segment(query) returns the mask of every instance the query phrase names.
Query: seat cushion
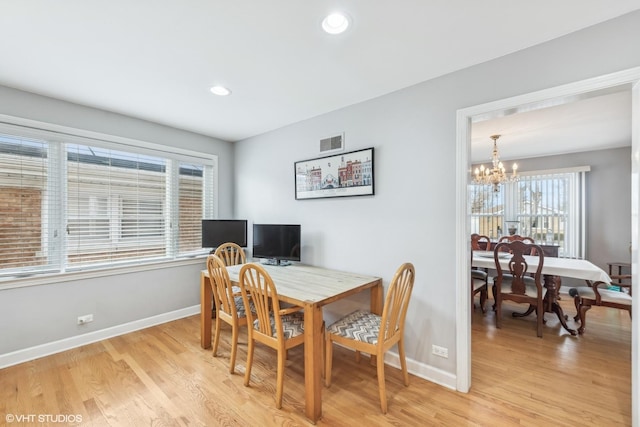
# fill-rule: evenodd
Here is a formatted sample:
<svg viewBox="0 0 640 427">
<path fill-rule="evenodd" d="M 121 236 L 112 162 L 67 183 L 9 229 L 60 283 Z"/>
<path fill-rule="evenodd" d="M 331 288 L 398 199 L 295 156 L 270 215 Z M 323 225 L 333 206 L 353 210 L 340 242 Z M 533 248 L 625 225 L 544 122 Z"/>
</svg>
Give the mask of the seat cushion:
<svg viewBox="0 0 640 427">
<path fill-rule="evenodd" d="M 365 311 L 359 310 L 345 316 L 327 327 L 327 332 L 355 340 L 372 344 L 377 344 L 380 332 L 381 316 Z"/>
<path fill-rule="evenodd" d="M 289 339 L 300 335 L 304 333 L 304 313 L 299 312 L 295 312 L 290 314 L 281 316 L 284 338 Z M 271 329 L 273 332 L 272 336 L 277 339 L 277 334 L 274 315 L 271 313 L 270 319 Z M 257 318 L 253 323 L 254 329 L 259 330 L 259 321 Z"/>
<path fill-rule="evenodd" d="M 530 276 L 524 276 L 523 279 L 525 286 L 526 290 L 526 294 L 530 296 L 537 297 L 537 287 L 535 283 L 535 279 Z M 509 274 L 503 274 L 502 287 L 502 293 L 510 293 L 511 285 L 511 281 L 513 280 L 513 276 Z M 493 282 L 497 282 L 497 277 L 495 277 Z M 544 285 L 541 290 L 544 292 Z"/>
<path fill-rule="evenodd" d="M 474 279 L 479 279 L 486 280 L 488 276 L 488 274 L 484 271 L 475 269 L 471 269 L 471 277 Z"/>
<path fill-rule="evenodd" d="M 486 286 L 488 284 L 482 279 L 473 278 L 472 281 L 473 286 L 473 290 L 476 291 Z"/>
<path fill-rule="evenodd" d="M 238 318 L 243 318 L 247 316 L 246 309 L 244 302 L 241 296 L 235 296 L 234 299 L 237 314 Z M 255 308 L 252 300 L 249 300 L 250 309 L 252 313 L 255 313 Z"/>
<path fill-rule="evenodd" d="M 620 304 L 627 305 L 631 306 L 632 302 L 632 297 L 628 294 L 624 292 L 614 290 L 606 289 L 600 287 L 598 290 L 599 293 L 603 302 L 608 302 Z M 582 287 L 576 288 L 580 297 L 595 300 L 596 298 L 595 293 L 591 287 L 586 287 Z"/>
</svg>

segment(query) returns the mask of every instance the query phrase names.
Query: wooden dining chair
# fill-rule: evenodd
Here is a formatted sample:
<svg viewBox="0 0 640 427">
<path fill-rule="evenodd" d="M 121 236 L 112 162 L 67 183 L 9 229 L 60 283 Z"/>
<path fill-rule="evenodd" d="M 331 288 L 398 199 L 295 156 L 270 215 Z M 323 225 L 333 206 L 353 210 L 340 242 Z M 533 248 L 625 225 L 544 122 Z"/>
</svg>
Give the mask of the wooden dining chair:
<svg viewBox="0 0 640 427">
<path fill-rule="evenodd" d="M 356 311 L 340 319 L 325 329 L 325 337 L 326 341 L 325 358 L 325 385 L 330 388 L 331 382 L 332 356 L 333 342 L 376 357 L 380 404 L 383 413 L 387 413 L 387 405 L 384 370 L 384 353 L 397 343 L 399 357 L 404 379 L 405 386 L 409 386 L 409 378 L 406 363 L 404 345 L 404 333 L 405 319 L 415 277 L 414 266 L 410 263 L 404 263 L 399 267 L 391 281 L 384 304 L 382 316 L 366 311 Z"/>
<path fill-rule="evenodd" d="M 247 363 L 244 381 L 244 386 L 249 386 L 255 346 L 256 342 L 264 344 L 276 350 L 277 354 L 276 408 L 280 409 L 282 405 L 284 374 L 286 356 L 287 350 L 304 343 L 304 317 L 303 308 L 297 306 L 281 308 L 276 286 L 267 271 L 260 264 L 250 263 L 243 265 L 239 273 L 241 293 L 246 305 L 251 300 L 255 308 L 255 314 L 250 311 L 247 312 L 248 326 L 248 340 Z"/>
<path fill-rule="evenodd" d="M 472 250 L 477 251 L 487 251 L 491 250 L 491 242 L 489 237 L 485 235 L 481 235 L 477 233 L 473 233 L 471 236 L 471 246 Z"/>
<path fill-rule="evenodd" d="M 496 306 L 496 328 L 502 328 L 502 301 L 509 300 L 519 303 L 526 303 L 530 305 L 525 313 L 512 313 L 512 317 L 524 317 L 535 311 L 537 316 L 537 336 L 542 338 L 542 330 L 545 310 L 544 303 L 544 290 L 542 272 L 544 260 L 544 254 L 541 248 L 537 245 L 515 240 L 516 241 L 498 243 L 494 250 L 494 259 L 497 275 L 494 279 Z M 535 271 L 529 271 L 529 266 L 523 255 L 530 255 L 533 251 L 538 259 L 538 265 Z M 505 248 L 510 254 L 510 259 L 508 265 L 508 270 L 504 270 L 499 262 Z"/>
<path fill-rule="evenodd" d="M 569 289 L 569 294 L 574 297 L 574 303 L 577 311 L 574 321 L 580 321 L 579 334 L 584 334 L 586 323 L 586 312 L 593 306 L 598 306 L 614 308 L 628 311 L 631 318 L 632 312 L 632 292 L 631 275 L 611 275 L 610 278 L 616 282 L 608 283 L 598 281 L 585 287 L 573 288 Z M 614 286 L 618 289 L 610 288 Z"/>
<path fill-rule="evenodd" d="M 519 241 L 524 242 L 530 244 L 535 244 L 535 240 L 531 237 L 518 235 L 517 233 L 513 235 L 506 235 L 499 238 L 498 243 L 502 243 L 505 242 L 510 243 L 515 241 Z M 492 294 L 494 301 L 493 309 L 495 312 L 496 306 L 496 296 L 495 277 L 494 279 L 494 285 L 492 285 Z M 502 246 L 500 250 L 503 252 L 509 252 L 508 246 Z M 530 253 L 526 253 L 525 255 L 535 255 L 536 249 L 532 247 Z"/>
<path fill-rule="evenodd" d="M 471 267 L 471 304 L 472 312 L 475 308 L 475 296 L 480 293 L 480 306 L 482 313 L 485 313 L 485 303 L 488 298 L 488 269 L 482 269 Z M 473 251 L 486 251 L 490 250 L 491 244 L 490 240 L 488 236 L 480 235 L 476 233 L 471 235 L 471 259 L 473 259 Z"/>
<path fill-rule="evenodd" d="M 253 304 L 250 300 L 245 306 L 241 293 L 240 288 L 232 285 L 228 273 L 222 260 L 215 255 L 209 255 L 207 259 L 207 268 L 209 275 L 214 300 L 216 321 L 215 324 L 215 333 L 213 347 L 213 356 L 217 357 L 217 351 L 220 339 L 221 327 L 221 322 L 225 322 L 231 326 L 232 330 L 230 363 L 229 372 L 233 374 L 235 370 L 235 362 L 236 358 L 239 332 L 240 327 L 247 324 L 246 306 L 253 310 Z"/>
<path fill-rule="evenodd" d="M 246 256 L 243 249 L 238 245 L 232 242 L 227 242 L 217 247 L 214 254 L 222 260 L 226 266 L 242 264 L 246 264 Z"/>
</svg>

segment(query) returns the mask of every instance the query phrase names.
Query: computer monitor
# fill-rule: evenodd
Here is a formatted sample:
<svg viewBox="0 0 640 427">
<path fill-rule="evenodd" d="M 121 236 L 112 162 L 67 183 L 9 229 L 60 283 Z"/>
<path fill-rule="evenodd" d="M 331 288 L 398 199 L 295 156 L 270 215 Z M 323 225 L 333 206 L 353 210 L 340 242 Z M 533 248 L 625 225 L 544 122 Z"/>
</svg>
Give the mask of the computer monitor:
<svg viewBox="0 0 640 427">
<path fill-rule="evenodd" d="M 276 261 L 281 265 L 286 264 L 286 261 L 300 261 L 301 233 L 301 225 L 269 224 L 253 224 L 253 252 L 252 256 L 255 258 L 265 258 Z"/>
<path fill-rule="evenodd" d="M 216 248 L 224 243 L 229 242 L 235 243 L 242 247 L 247 247 L 247 220 L 223 219 L 202 219 L 202 248 Z"/>
</svg>

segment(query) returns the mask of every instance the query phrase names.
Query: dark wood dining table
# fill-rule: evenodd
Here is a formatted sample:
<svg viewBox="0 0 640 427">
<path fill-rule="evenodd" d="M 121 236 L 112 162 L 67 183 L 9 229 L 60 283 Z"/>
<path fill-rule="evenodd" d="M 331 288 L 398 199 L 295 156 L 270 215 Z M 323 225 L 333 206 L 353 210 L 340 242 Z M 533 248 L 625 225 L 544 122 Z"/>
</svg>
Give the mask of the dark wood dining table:
<svg viewBox="0 0 640 427">
<path fill-rule="evenodd" d="M 554 278 L 557 276 L 561 277 L 574 278 L 585 280 L 589 284 L 598 281 L 607 282 L 611 282 L 609 275 L 603 270 L 587 260 L 580 259 L 566 258 L 545 257 L 543 262 L 542 273 L 544 277 L 544 285 L 547 290 L 545 298 L 545 311 L 555 313 L 558 317 L 563 328 L 573 335 L 577 335 L 577 331 L 569 327 L 566 322 L 567 318 L 558 302 L 558 290 Z M 495 269 L 494 251 L 473 251 L 472 267 Z M 539 258 L 534 256 L 523 256 L 533 272 L 538 266 Z M 499 259 L 502 268 L 508 270 L 509 256 L 505 256 Z"/>
</svg>

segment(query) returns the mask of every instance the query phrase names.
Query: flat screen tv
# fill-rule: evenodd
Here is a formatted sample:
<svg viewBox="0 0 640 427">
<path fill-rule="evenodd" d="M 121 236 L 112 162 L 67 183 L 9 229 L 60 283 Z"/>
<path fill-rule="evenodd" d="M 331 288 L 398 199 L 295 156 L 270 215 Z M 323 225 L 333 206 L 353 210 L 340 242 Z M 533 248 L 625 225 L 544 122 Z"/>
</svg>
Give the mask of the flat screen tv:
<svg viewBox="0 0 640 427">
<path fill-rule="evenodd" d="M 232 242 L 237 244 L 241 247 L 247 247 L 247 220 L 215 219 L 202 219 L 202 247 L 215 249 L 222 244 L 228 242 Z"/>
<path fill-rule="evenodd" d="M 300 261 L 301 233 L 301 225 L 272 224 L 253 224 L 253 258 L 266 258 L 272 260 L 276 260 L 278 264 L 282 265 L 288 263 L 285 261 Z"/>
</svg>

